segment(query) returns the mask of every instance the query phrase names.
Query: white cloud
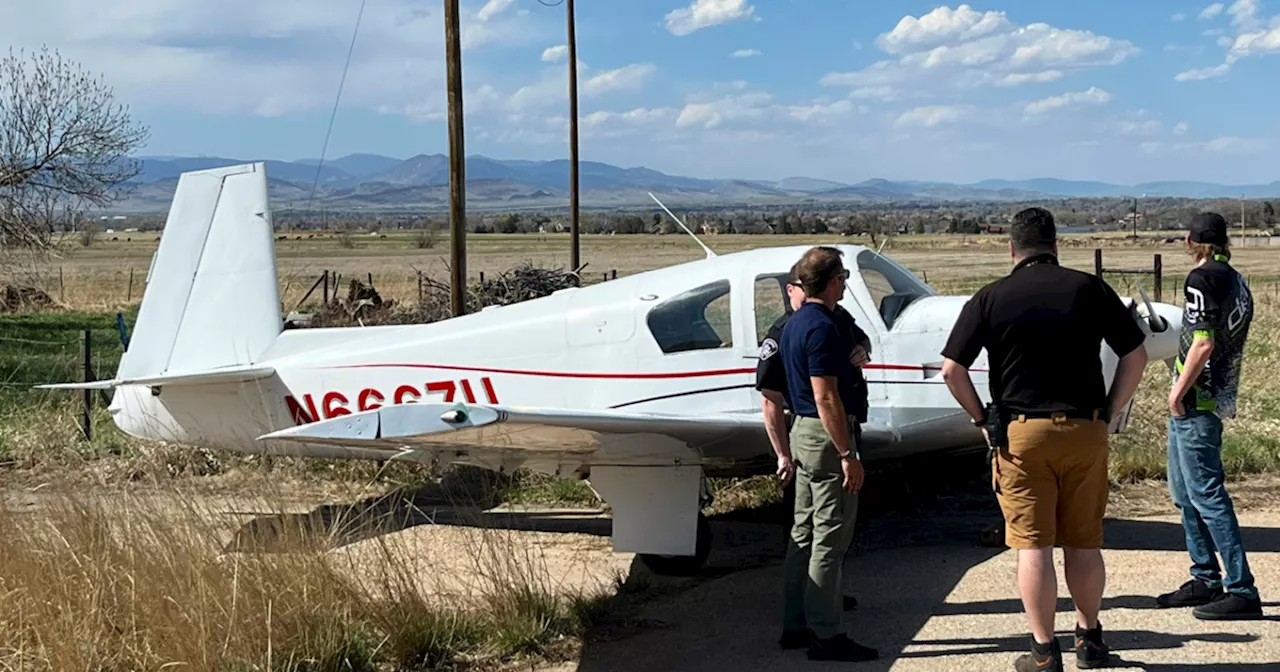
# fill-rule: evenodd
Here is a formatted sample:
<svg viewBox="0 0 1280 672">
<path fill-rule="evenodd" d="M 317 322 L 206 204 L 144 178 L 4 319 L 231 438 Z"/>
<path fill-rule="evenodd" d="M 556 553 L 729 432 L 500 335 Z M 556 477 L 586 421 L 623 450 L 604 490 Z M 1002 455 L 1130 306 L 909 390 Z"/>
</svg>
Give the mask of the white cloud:
<svg viewBox="0 0 1280 672">
<path fill-rule="evenodd" d="M 1175 76 L 1176 81 L 1197 81 L 1221 77 L 1229 73 L 1231 66 L 1241 59 L 1280 53 L 1280 15 L 1274 16 L 1266 23 L 1259 16 L 1260 4 L 1255 0 L 1236 0 L 1227 11 L 1232 16 L 1232 24 L 1237 30 L 1237 35 L 1233 38 L 1225 35 L 1216 40 L 1219 46 L 1228 48 L 1223 63 L 1217 66 L 1196 68 L 1182 72 Z"/>
<path fill-rule="evenodd" d="M 0 3 L 0 42 L 29 50 L 48 44 L 110 82 L 119 101 L 128 104 L 144 119 L 163 109 L 206 114 L 245 114 L 275 116 L 332 107 L 357 14 L 357 5 L 307 0 L 221 0 L 216 3 L 198 3 L 185 0 L 136 0 L 104 4 L 98 0 L 52 0 L 36 4 Z M 444 33 L 441 14 L 435 7 L 423 8 L 419 0 L 383 0 L 365 7 L 341 101 L 343 106 L 371 110 L 428 108 L 425 102 L 444 99 Z M 534 41 L 547 19 L 516 17 L 513 12 L 487 13 L 485 22 L 479 19 L 480 4 L 464 10 L 461 19 L 463 49 L 468 52 L 497 45 L 516 45 Z"/>
<path fill-rule="evenodd" d="M 1237 156 L 1260 155 L 1269 150 L 1274 143 L 1270 138 L 1244 138 L 1232 136 L 1222 136 L 1208 141 L 1176 142 L 1149 141 L 1141 144 L 1140 148 L 1146 153 L 1156 155 L 1203 155 L 1207 153 L 1228 156 Z"/>
<path fill-rule="evenodd" d="M 1225 8 L 1224 4 L 1220 2 L 1215 2 L 1202 10 L 1198 17 L 1199 20 L 1212 20 L 1221 14 Z"/>
<path fill-rule="evenodd" d="M 1031 115 L 1042 114 L 1054 110 L 1062 108 L 1086 105 L 1095 105 L 1106 104 L 1112 100 L 1112 94 L 1096 87 L 1092 87 L 1086 91 L 1080 92 L 1072 92 L 1046 98 L 1028 103 L 1024 108 L 1025 113 Z"/>
<path fill-rule="evenodd" d="M 1180 136 L 1186 135 L 1189 130 L 1189 125 L 1185 122 L 1180 122 L 1174 127 L 1173 132 L 1174 134 Z"/>
<path fill-rule="evenodd" d="M 1245 138 L 1224 136 L 1200 144 L 1205 150 L 1216 153 L 1233 154 L 1253 154 L 1265 151 L 1271 146 L 1272 140 L 1265 138 Z"/>
<path fill-rule="evenodd" d="M 589 96 L 597 95 L 612 91 L 629 90 L 635 90 L 641 88 L 652 76 L 657 69 L 652 63 L 641 63 L 628 65 L 618 69 L 606 71 L 587 79 L 582 87 L 585 94 Z"/>
<path fill-rule="evenodd" d="M 999 81 L 995 82 L 995 86 L 1002 87 L 1017 86 L 1030 83 L 1046 83 L 1055 81 L 1060 79 L 1064 76 L 1063 72 L 1056 70 L 1049 70 L 1036 73 L 1020 73 L 1007 75 Z"/>
<path fill-rule="evenodd" d="M 974 112 L 974 108 L 962 105 L 945 105 L 941 106 L 923 106 L 914 108 L 902 113 L 894 123 L 895 127 L 903 128 L 916 126 L 928 128 L 954 123 L 970 118 Z"/>
<path fill-rule="evenodd" d="M 1258 20 L 1257 15 L 1259 8 L 1258 0 L 1238 0 L 1228 9 L 1228 13 L 1232 18 L 1232 25 L 1245 29 L 1252 29 L 1258 26 Z"/>
<path fill-rule="evenodd" d="M 1260 30 L 1243 34 L 1236 38 L 1227 55 L 1227 63 L 1231 63 L 1242 58 L 1280 52 L 1280 25 L 1268 30 Z"/>
<path fill-rule="evenodd" d="M 501 13 L 513 4 L 514 0 L 489 0 L 480 10 L 477 15 L 478 19 L 483 22 Z"/>
<path fill-rule="evenodd" d="M 1229 72 L 1230 66 L 1225 63 L 1218 66 L 1193 69 L 1182 72 L 1175 76 L 1175 81 L 1197 81 L 1210 79 L 1224 76 Z"/>
<path fill-rule="evenodd" d="M 748 58 L 762 55 L 761 51 L 757 49 L 741 49 L 734 51 L 731 55 L 732 58 Z"/>
<path fill-rule="evenodd" d="M 1163 128 L 1163 124 L 1157 120 L 1150 120 L 1146 121 L 1123 121 L 1119 122 L 1117 128 L 1120 133 L 1124 135 L 1137 135 L 1148 136 L 1158 134 Z"/>
<path fill-rule="evenodd" d="M 762 90 L 752 90 L 744 82 L 731 82 L 713 86 L 711 91 L 691 96 L 676 116 L 675 125 L 676 129 L 726 130 L 739 129 L 743 130 L 776 129 L 783 124 L 799 124 L 810 126 L 834 123 L 868 111 L 866 107 L 849 100 L 831 100 L 819 98 L 808 103 L 784 104 L 777 102 L 772 94 Z"/>
<path fill-rule="evenodd" d="M 537 80 L 518 89 L 506 99 L 505 105 L 508 110 L 524 112 L 562 103 L 568 101 L 568 63 L 545 68 Z M 657 68 L 651 63 L 637 63 L 591 75 L 589 67 L 580 61 L 578 65 L 579 88 L 583 96 L 590 98 L 617 91 L 632 91 L 643 87 L 652 77 Z"/>
<path fill-rule="evenodd" d="M 878 37 L 875 43 L 883 50 L 892 54 L 909 52 L 953 42 L 966 42 L 998 32 L 1010 32 L 1015 28 L 1002 12 L 991 11 L 983 13 L 975 11 L 967 5 L 961 5 L 955 10 L 942 6 L 919 18 L 908 16 L 902 18 L 893 30 Z"/>
<path fill-rule="evenodd" d="M 545 49 L 542 53 L 541 60 L 545 62 L 549 62 L 553 63 L 558 62 L 566 58 L 568 52 L 567 45 L 561 44 Z"/>
<path fill-rule="evenodd" d="M 755 91 L 728 95 L 723 97 L 686 104 L 678 116 L 676 123 L 677 128 L 691 127 L 715 128 L 728 122 L 740 120 L 759 120 L 768 116 L 774 97 L 766 91 Z"/>
<path fill-rule="evenodd" d="M 1058 28 L 1042 23 L 1019 26 L 1011 22 L 1002 11 L 978 13 L 964 4 L 956 9 L 940 7 L 919 18 L 909 16 L 902 19 L 893 30 L 877 37 L 877 46 L 895 56 L 897 60 L 882 60 L 859 71 L 829 73 L 819 80 L 823 85 L 856 87 L 897 86 L 919 90 L 936 90 L 947 87 L 970 89 L 988 86 L 1007 86 L 1054 81 L 1073 71 L 1116 65 L 1139 51 L 1132 43 L 1082 30 Z"/>
<path fill-rule="evenodd" d="M 1184 21 L 1188 16 L 1184 13 L 1176 13 L 1171 17 L 1171 21 L 1176 22 L 1180 22 Z"/>
<path fill-rule="evenodd" d="M 889 86 L 873 86 L 871 87 L 863 87 L 856 89 L 850 93 L 848 97 L 855 100 L 876 100 L 884 102 L 891 102 L 901 98 L 901 93 L 896 89 Z"/>
<path fill-rule="evenodd" d="M 864 106 L 857 106 L 847 99 L 830 103 L 815 103 L 811 105 L 803 105 L 789 106 L 786 113 L 793 119 L 804 122 L 815 122 L 819 123 L 833 121 L 848 117 L 856 113 L 865 113 L 868 109 Z"/>
<path fill-rule="evenodd" d="M 748 19 L 754 15 L 754 7 L 749 4 L 747 0 L 694 0 L 689 6 L 671 11 L 665 17 L 667 28 L 671 34 L 679 36 L 687 35 L 701 29 L 726 23 Z"/>
</svg>

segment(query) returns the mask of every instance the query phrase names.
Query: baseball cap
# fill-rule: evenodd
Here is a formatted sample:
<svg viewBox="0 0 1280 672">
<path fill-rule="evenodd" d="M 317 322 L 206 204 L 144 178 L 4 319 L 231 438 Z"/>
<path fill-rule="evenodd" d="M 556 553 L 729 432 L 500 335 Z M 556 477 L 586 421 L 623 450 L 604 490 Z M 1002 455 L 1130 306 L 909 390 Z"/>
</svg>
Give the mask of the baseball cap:
<svg viewBox="0 0 1280 672">
<path fill-rule="evenodd" d="M 1198 214 L 1190 221 L 1189 229 L 1191 242 L 1221 245 L 1228 243 L 1228 225 L 1224 218 L 1217 213 L 1207 212 Z"/>
</svg>

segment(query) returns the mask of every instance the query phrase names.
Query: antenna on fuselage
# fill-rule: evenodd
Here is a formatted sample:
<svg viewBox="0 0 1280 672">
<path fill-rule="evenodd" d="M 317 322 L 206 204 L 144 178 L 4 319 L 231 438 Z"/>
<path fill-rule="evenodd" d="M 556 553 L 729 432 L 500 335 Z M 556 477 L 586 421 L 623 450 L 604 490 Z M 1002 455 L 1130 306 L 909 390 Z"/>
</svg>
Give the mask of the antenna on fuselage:
<svg viewBox="0 0 1280 672">
<path fill-rule="evenodd" d="M 673 213 L 651 192 L 647 192 L 649 196 L 687 233 L 705 250 L 708 259 L 716 256 L 714 252 L 708 247 Z"/>
</svg>

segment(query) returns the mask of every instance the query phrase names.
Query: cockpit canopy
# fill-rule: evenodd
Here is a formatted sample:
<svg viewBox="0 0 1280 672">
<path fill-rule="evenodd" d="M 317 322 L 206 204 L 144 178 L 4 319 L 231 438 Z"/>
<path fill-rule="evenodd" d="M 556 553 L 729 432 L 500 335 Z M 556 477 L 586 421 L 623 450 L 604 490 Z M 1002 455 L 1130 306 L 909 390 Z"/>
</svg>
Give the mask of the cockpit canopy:
<svg viewBox="0 0 1280 672">
<path fill-rule="evenodd" d="M 857 272 L 865 286 L 875 308 L 879 313 L 885 324 L 886 329 L 892 329 L 897 319 L 909 305 L 922 298 L 938 294 L 910 271 L 888 258 L 867 248 L 858 254 L 856 260 Z"/>
</svg>

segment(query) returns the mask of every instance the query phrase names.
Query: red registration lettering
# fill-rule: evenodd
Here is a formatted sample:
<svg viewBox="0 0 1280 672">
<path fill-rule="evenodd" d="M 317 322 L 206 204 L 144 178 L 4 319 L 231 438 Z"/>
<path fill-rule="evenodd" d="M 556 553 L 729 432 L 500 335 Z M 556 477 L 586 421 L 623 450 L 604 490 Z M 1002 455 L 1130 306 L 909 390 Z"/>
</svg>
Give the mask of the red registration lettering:
<svg viewBox="0 0 1280 672">
<path fill-rule="evenodd" d="M 425 386 L 426 392 L 429 394 L 441 392 L 445 393 L 444 402 L 453 402 L 456 390 L 456 383 L 451 380 L 447 381 L 442 381 L 428 382 Z"/>
<path fill-rule="evenodd" d="M 345 396 L 338 392 L 328 392 L 324 397 L 323 402 L 325 417 L 330 418 L 346 415 L 350 415 L 351 411 L 346 406 L 348 400 Z"/>
<path fill-rule="evenodd" d="M 394 404 L 409 403 L 413 403 L 422 396 L 414 387 L 406 385 L 402 385 L 397 388 L 394 397 Z M 413 399 L 407 402 L 406 403 L 405 398 L 411 395 Z"/>
<path fill-rule="evenodd" d="M 381 407 L 384 397 L 377 389 L 367 388 L 360 392 L 358 399 L 358 407 L 360 411 L 374 410 Z M 370 399 L 377 399 L 371 404 Z"/>
<path fill-rule="evenodd" d="M 302 395 L 302 403 L 292 395 L 285 396 L 286 406 L 295 424 L 308 424 L 323 419 L 329 419 L 352 414 L 354 410 L 349 407 L 350 400 L 342 392 L 328 391 L 323 395 L 319 411 L 311 394 Z M 443 394 L 443 402 L 450 403 L 454 401 L 460 386 L 466 403 L 477 403 L 476 389 L 469 379 L 457 380 L 427 381 L 421 389 L 410 385 L 399 385 L 392 396 L 392 404 L 416 403 L 422 398 L 424 389 L 427 394 Z M 356 412 L 364 412 L 381 408 L 387 399 L 382 392 L 374 388 L 363 388 L 356 397 Z M 499 400 L 490 377 L 482 377 L 479 382 L 489 404 L 497 404 Z"/>
</svg>

